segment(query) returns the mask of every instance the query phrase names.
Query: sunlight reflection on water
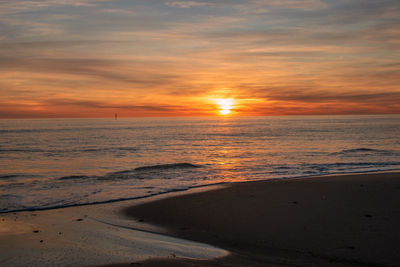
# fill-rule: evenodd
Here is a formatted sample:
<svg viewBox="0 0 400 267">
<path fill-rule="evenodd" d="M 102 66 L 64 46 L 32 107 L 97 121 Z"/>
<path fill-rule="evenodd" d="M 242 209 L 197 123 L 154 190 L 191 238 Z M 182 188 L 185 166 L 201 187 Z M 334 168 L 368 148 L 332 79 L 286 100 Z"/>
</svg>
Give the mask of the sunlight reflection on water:
<svg viewBox="0 0 400 267">
<path fill-rule="evenodd" d="M 400 129 L 400 115 L 376 116 L 318 116 L 191 118 L 111 119 L 0 120 L 0 211 L 62 206 L 144 196 L 175 190 L 183 190 L 193 186 L 225 182 L 352 172 L 400 169 L 400 143 L 398 136 Z M 135 168 L 162 164 L 179 164 L 172 168 L 152 168 L 138 172 Z M 181 168 L 180 163 L 196 164 L 200 168 Z"/>
</svg>

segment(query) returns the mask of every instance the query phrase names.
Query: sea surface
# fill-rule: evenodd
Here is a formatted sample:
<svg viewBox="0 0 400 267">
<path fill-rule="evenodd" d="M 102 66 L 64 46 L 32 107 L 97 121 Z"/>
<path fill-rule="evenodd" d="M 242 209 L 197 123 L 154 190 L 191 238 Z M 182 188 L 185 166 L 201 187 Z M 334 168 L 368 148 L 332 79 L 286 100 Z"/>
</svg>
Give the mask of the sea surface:
<svg viewBox="0 0 400 267">
<path fill-rule="evenodd" d="M 400 115 L 381 115 L 377 116 L 297 116 L 249 117 L 179 118 L 97 119 L 60 119 L 0 120 L 0 213 L 14 211 L 43 209 L 137 198 L 211 184 L 244 181 L 344 173 L 400 170 Z"/>
</svg>

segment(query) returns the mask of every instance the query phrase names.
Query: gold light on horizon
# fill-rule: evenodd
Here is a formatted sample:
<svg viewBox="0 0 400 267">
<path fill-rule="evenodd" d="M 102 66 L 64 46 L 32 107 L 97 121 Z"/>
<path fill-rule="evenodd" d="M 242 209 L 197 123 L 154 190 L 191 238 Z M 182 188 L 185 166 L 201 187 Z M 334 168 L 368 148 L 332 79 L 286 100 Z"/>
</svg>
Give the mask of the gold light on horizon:
<svg viewBox="0 0 400 267">
<path fill-rule="evenodd" d="M 222 115 L 227 115 L 231 114 L 231 109 L 233 108 L 234 100 L 231 98 L 227 99 L 216 99 L 216 102 L 219 107 L 219 113 Z"/>
</svg>

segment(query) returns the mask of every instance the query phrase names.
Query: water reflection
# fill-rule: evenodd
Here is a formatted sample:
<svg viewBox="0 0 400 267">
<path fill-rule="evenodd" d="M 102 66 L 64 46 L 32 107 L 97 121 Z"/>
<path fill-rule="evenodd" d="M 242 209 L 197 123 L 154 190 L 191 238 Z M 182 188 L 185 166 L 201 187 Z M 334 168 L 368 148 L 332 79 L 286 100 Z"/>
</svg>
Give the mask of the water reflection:
<svg viewBox="0 0 400 267">
<path fill-rule="evenodd" d="M 75 120 L 0 121 L 0 209 L 59 206 L 138 197 L 224 181 L 236 181 L 348 172 L 400 169 L 400 145 L 397 134 L 400 130 L 400 116 L 390 116 L 362 116 L 256 117 L 246 118 L 240 117 L 144 119 L 92 120 L 83 119 Z M 194 169 L 177 168 L 165 170 L 151 170 L 139 173 L 132 170 L 138 167 L 180 163 L 184 162 L 202 166 Z M 59 179 L 62 177 L 73 177 L 76 179 Z M 118 172 L 125 175 L 114 175 Z"/>
</svg>

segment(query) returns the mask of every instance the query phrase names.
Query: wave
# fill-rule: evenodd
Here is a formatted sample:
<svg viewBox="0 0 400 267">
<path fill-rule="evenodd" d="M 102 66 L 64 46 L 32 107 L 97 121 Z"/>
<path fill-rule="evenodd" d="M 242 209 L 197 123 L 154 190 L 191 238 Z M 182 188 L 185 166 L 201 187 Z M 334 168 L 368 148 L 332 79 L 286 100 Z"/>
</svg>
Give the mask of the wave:
<svg viewBox="0 0 400 267">
<path fill-rule="evenodd" d="M 22 176 L 20 175 L 10 174 L 6 174 L 4 175 L 0 175 L 0 179 L 11 179 L 16 178 Z"/>
<path fill-rule="evenodd" d="M 114 198 L 96 201 L 80 202 L 79 200 L 75 201 L 70 201 L 68 202 L 63 200 L 51 202 L 37 206 L 32 205 L 28 206 L 14 207 L 0 207 L 0 214 L 10 213 L 14 212 L 31 211 L 49 210 L 53 209 L 92 205 L 104 204 L 117 202 L 129 200 L 142 199 L 149 198 L 155 196 L 167 194 L 173 192 L 188 191 L 186 190 L 197 188 L 202 188 L 206 187 L 219 185 L 226 184 L 226 182 L 218 182 L 214 183 L 200 185 L 180 186 L 173 187 L 159 191 L 153 192 L 143 195 L 127 197 Z M 5 196 L 6 199 L 9 199 L 9 196 Z M 152 186 L 148 188 L 153 188 Z"/>
<path fill-rule="evenodd" d="M 293 164 L 285 166 L 275 165 L 271 165 L 272 170 L 268 172 L 264 172 L 263 174 L 269 174 L 281 177 L 287 175 L 294 175 L 296 176 L 300 174 L 305 176 L 324 175 L 328 174 L 351 173 L 358 172 L 385 171 L 400 170 L 400 161 L 381 161 L 379 162 L 346 162 L 324 163 L 320 163 L 310 164 L 306 163 L 297 165 L 298 164 Z"/>
<path fill-rule="evenodd" d="M 392 169 L 394 170 L 400 168 L 400 162 L 394 161 L 389 162 L 339 162 L 335 163 L 317 164 L 303 164 L 301 169 L 303 168 L 307 174 L 311 170 L 317 174 L 327 174 L 331 173 L 333 174 L 339 172 L 350 172 L 366 170 L 373 171 L 378 171 Z"/>
<path fill-rule="evenodd" d="M 90 179 L 105 180 L 132 179 L 151 179 L 153 176 L 142 175 L 147 172 L 158 171 L 181 169 L 199 168 L 201 166 L 195 164 L 187 163 L 174 163 L 172 164 L 166 164 L 146 166 L 138 167 L 134 169 L 114 172 L 99 176 L 76 175 L 64 176 L 57 179 L 60 180 L 86 180 Z"/>
<path fill-rule="evenodd" d="M 146 171 L 157 170 L 176 169 L 181 169 L 194 168 L 198 168 L 201 166 L 188 163 L 175 163 L 171 164 L 165 164 L 148 166 L 138 167 L 133 170 L 136 171 Z"/>
<path fill-rule="evenodd" d="M 111 151 L 135 151 L 139 150 L 135 147 L 110 147 L 106 148 L 94 148 L 76 149 L 72 150 L 72 152 L 93 152 L 104 151 L 102 152 Z"/>
<path fill-rule="evenodd" d="M 13 174 L 0 174 L 0 180 L 8 180 L 8 179 L 12 180 L 18 178 L 33 178 L 38 176 L 34 174 L 25 174 L 15 173 Z"/>
<path fill-rule="evenodd" d="M 368 153 L 383 154 L 392 154 L 397 152 L 398 151 L 388 150 L 382 150 L 378 149 L 366 148 L 361 147 L 361 148 L 348 149 L 342 150 L 338 152 L 331 153 L 331 155 L 340 155 L 359 154 Z"/>
<path fill-rule="evenodd" d="M 332 163 L 314 164 L 304 164 L 301 166 L 383 166 L 400 165 L 400 162 L 397 162 L 394 161 L 390 162 L 340 162 Z"/>
<path fill-rule="evenodd" d="M 14 149 L 0 149 L 0 153 L 13 152 L 24 152 L 22 153 L 31 152 L 45 152 L 44 150 L 40 149 L 22 149 L 16 148 Z"/>
<path fill-rule="evenodd" d="M 4 149 L 0 149 L 0 153 L 18 152 L 25 153 L 29 152 L 32 153 L 67 153 L 88 152 L 97 152 L 118 151 L 136 151 L 139 149 L 135 147 L 106 147 L 104 148 L 89 148 L 67 149 L 63 149 L 59 150 L 55 149 L 46 149 L 24 148 L 16 148 Z"/>
<path fill-rule="evenodd" d="M 6 133 L 4 134 L 11 133 L 38 133 L 57 132 L 70 132 L 83 131 L 81 130 L 88 131 L 97 131 L 112 130 L 112 128 L 100 127 L 72 127 L 74 128 L 68 127 L 61 127 L 59 128 L 43 128 L 23 129 L 14 128 L 6 129 L 2 129 L 1 128 L 0 133 Z"/>
<path fill-rule="evenodd" d="M 80 175 L 72 175 L 70 176 L 66 176 L 58 178 L 58 180 L 71 180 L 86 179 L 90 178 L 90 176 Z"/>
<path fill-rule="evenodd" d="M 118 148 L 113 148 L 114 150 L 127 151 L 135 151 L 139 150 L 135 147 L 116 147 Z"/>
</svg>

